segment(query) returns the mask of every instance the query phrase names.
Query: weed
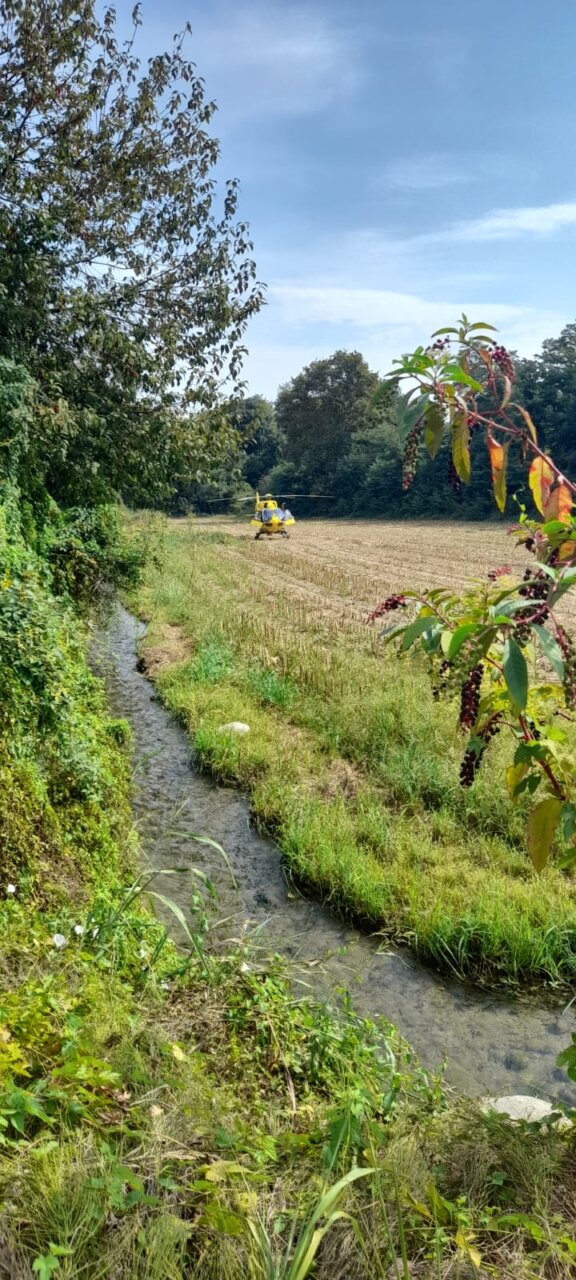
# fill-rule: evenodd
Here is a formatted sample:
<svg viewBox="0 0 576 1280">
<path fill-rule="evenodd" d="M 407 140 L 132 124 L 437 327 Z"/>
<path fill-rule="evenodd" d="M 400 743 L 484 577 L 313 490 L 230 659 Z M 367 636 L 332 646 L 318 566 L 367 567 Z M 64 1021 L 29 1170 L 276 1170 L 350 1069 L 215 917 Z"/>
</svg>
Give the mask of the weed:
<svg viewBox="0 0 576 1280">
<path fill-rule="evenodd" d="M 288 710 L 292 708 L 297 695 L 297 689 L 293 681 L 275 671 L 264 667 L 255 666 L 250 668 L 247 674 L 247 682 L 252 692 L 263 702 L 284 710 Z"/>
</svg>

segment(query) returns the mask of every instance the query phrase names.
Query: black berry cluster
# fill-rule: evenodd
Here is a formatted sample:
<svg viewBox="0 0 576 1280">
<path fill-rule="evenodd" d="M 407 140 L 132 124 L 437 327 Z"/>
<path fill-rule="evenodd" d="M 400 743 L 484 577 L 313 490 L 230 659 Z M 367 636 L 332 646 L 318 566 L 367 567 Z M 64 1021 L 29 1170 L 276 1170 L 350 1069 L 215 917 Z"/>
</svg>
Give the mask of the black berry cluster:
<svg viewBox="0 0 576 1280">
<path fill-rule="evenodd" d="M 419 448 L 422 431 L 422 420 L 419 420 L 412 428 L 407 437 L 404 450 L 402 480 L 402 487 L 405 492 L 408 489 L 413 481 L 416 469 Z"/>
<path fill-rule="evenodd" d="M 428 348 L 429 353 L 441 353 L 447 350 L 450 345 L 450 339 L 446 337 L 436 339 Z"/>
<path fill-rule="evenodd" d="M 524 572 L 523 579 L 524 584 L 519 590 L 519 595 L 523 598 L 535 602 L 536 607 L 531 617 L 531 622 L 544 623 L 550 614 L 546 602 L 549 592 L 549 583 L 543 574 L 538 571 L 534 573 L 530 568 Z M 524 645 L 528 643 L 530 638 L 530 626 L 524 621 L 520 620 L 515 629 L 515 638 L 519 644 Z"/>
<path fill-rule="evenodd" d="M 438 670 L 438 676 L 432 685 L 432 694 L 435 701 L 439 700 L 440 697 L 447 692 L 449 685 L 449 678 L 453 670 L 453 665 L 449 660 L 445 659 L 440 663 Z"/>
<path fill-rule="evenodd" d="M 483 671 L 481 664 L 477 664 L 470 672 L 461 689 L 461 697 L 459 721 L 462 728 L 471 728 L 477 719 Z"/>
<path fill-rule="evenodd" d="M 519 590 L 519 595 L 523 598 L 538 601 L 544 600 L 548 597 L 549 585 L 545 575 L 537 571 L 535 572 L 529 568 L 524 571 L 523 580 L 524 585 Z"/>
<path fill-rule="evenodd" d="M 557 627 L 556 638 L 564 659 L 564 677 L 563 684 L 566 702 L 567 706 L 572 709 L 576 708 L 576 646 L 573 639 L 561 625 Z"/>
<path fill-rule="evenodd" d="M 496 713 L 483 727 L 476 737 L 466 750 L 460 768 L 460 782 L 463 787 L 471 787 L 481 763 L 485 751 L 490 741 L 500 731 L 500 713 Z"/>
<path fill-rule="evenodd" d="M 397 610 L 399 608 L 405 607 L 406 603 L 406 599 L 404 595 L 395 594 L 390 596 L 380 603 L 370 614 L 368 620 L 372 622 L 389 612 Z"/>
<path fill-rule="evenodd" d="M 510 381 L 514 381 L 515 375 L 515 371 L 511 356 L 507 349 L 502 346 L 495 345 L 492 349 L 492 357 L 494 361 L 498 366 L 503 374 L 508 377 Z"/>
</svg>

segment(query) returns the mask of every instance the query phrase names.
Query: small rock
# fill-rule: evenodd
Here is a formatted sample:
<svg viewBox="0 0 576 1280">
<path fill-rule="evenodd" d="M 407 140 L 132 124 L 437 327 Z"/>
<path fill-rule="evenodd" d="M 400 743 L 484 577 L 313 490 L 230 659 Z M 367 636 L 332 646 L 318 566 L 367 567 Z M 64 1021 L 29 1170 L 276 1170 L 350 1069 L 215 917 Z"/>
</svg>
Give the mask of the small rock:
<svg viewBox="0 0 576 1280">
<path fill-rule="evenodd" d="M 246 734 L 250 732 L 250 726 L 244 722 L 238 721 L 233 721 L 219 726 L 219 732 L 230 732 L 240 734 Z"/>
<path fill-rule="evenodd" d="M 536 1097 L 528 1095 L 512 1095 L 499 1098 L 489 1098 L 484 1100 L 483 1109 L 486 1113 L 492 1111 L 507 1116 L 513 1120 L 519 1120 L 527 1122 L 540 1122 L 545 1120 L 558 1110 L 553 1104 Z M 564 1117 L 558 1123 L 563 1126 L 570 1124 Z"/>
</svg>

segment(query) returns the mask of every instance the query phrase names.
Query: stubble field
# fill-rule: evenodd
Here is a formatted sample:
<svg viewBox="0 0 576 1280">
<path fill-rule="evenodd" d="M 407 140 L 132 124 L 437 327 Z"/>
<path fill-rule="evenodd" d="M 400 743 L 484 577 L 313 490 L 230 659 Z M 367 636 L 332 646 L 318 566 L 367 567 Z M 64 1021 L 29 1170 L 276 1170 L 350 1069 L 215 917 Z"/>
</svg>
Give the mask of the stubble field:
<svg viewBox="0 0 576 1280">
<path fill-rule="evenodd" d="M 507 747 L 502 737 L 491 746 L 474 787 L 463 793 L 457 777 L 465 742 L 456 727 L 456 706 L 435 703 L 419 660 L 397 658 L 367 622 L 369 610 L 386 595 L 410 586 L 457 586 L 504 563 L 523 570 L 527 555 L 497 525 L 340 521 L 298 522 L 289 542 L 278 538 L 255 542 L 249 521 L 213 518 L 168 521 L 142 514 L 131 525 L 137 536 L 153 536 L 158 555 L 133 603 L 150 624 L 144 647 L 145 660 L 164 700 L 186 723 L 202 763 L 218 777 L 248 791 L 256 820 L 276 834 L 289 871 L 307 890 L 329 901 L 335 911 L 412 947 L 420 956 L 455 974 L 493 983 L 570 981 L 576 973 L 575 889 L 571 878 L 551 867 L 538 879 L 532 873 L 524 847 L 525 815 L 508 801 L 499 779 Z M 222 732 L 221 725 L 234 719 L 249 723 L 251 732 L 243 736 Z"/>
</svg>

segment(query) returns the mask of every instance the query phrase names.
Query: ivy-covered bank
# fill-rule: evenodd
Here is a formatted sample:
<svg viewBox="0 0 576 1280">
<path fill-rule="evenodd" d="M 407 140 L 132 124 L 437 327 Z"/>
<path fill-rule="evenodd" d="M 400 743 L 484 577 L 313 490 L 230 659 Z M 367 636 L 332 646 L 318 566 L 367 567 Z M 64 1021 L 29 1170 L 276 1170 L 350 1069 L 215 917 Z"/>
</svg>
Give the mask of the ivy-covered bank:
<svg viewBox="0 0 576 1280">
<path fill-rule="evenodd" d="M 0 966 L 0 1276 L 131 1280 L 336 1278 L 468 1276 L 481 1264 L 504 1276 L 570 1275 L 574 1257 L 574 1165 L 571 1133 L 519 1130 L 465 1100 L 447 1101 L 438 1083 L 425 1076 L 394 1030 L 293 999 L 279 961 L 243 944 L 225 955 L 211 952 L 209 935 L 195 933 L 191 952 L 177 952 L 143 901 L 136 836 L 131 824 L 129 730 L 107 714 L 101 686 L 86 666 L 87 625 L 82 604 L 103 572 L 133 574 L 137 566 L 117 540 L 111 512 L 47 512 L 40 526 L 22 506 L 16 487 L 6 482 L 0 499 Z"/>
</svg>

